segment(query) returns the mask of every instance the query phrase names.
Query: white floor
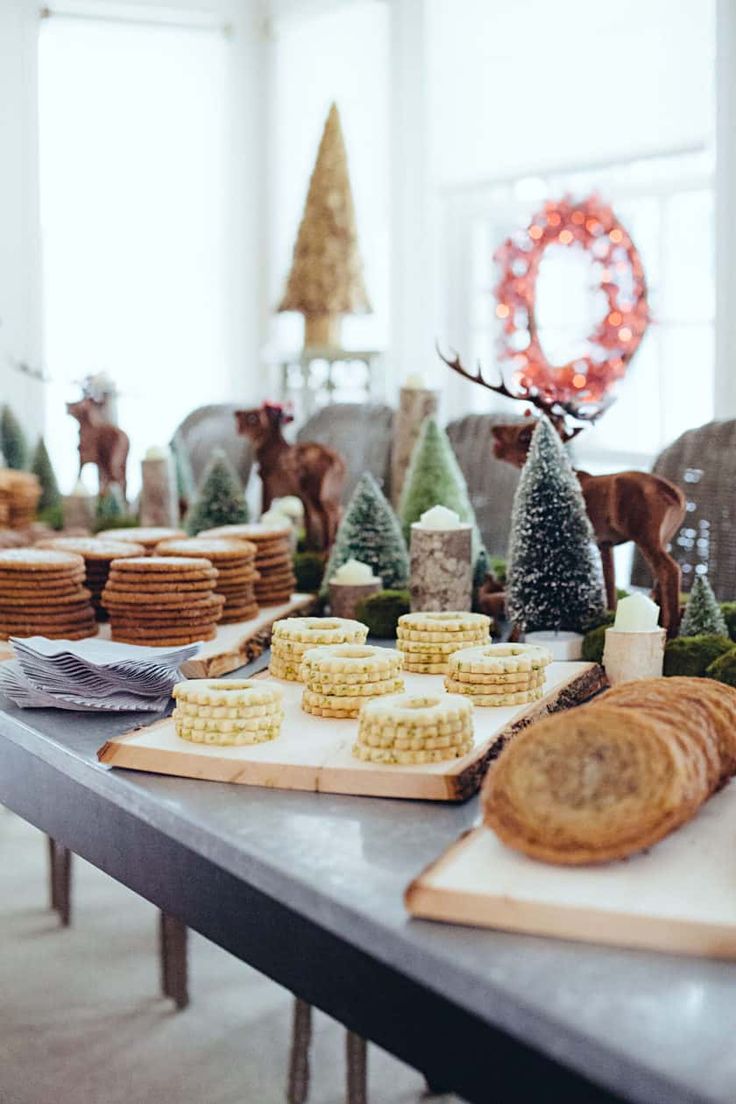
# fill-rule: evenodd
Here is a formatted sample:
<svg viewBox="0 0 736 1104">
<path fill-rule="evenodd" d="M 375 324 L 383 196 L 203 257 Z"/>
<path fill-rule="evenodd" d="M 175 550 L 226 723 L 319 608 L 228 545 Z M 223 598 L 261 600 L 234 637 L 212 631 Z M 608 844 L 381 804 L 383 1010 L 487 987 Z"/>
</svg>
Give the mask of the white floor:
<svg viewBox="0 0 736 1104">
<path fill-rule="evenodd" d="M 178 1015 L 159 995 L 156 944 L 156 913 L 153 907 L 82 861 L 75 861 L 72 928 L 60 930 L 47 905 L 45 837 L 0 807 L 0 1104 L 273 1104 L 283 1101 L 290 1028 L 291 998 L 287 992 L 195 934 L 190 937 L 192 1006 Z M 337 1104 L 344 1099 L 344 1030 L 319 1013 L 316 1017 L 311 1104 Z M 372 1046 L 369 1059 L 369 1104 L 409 1104 L 422 1098 L 423 1080 L 413 1071 Z"/>
</svg>

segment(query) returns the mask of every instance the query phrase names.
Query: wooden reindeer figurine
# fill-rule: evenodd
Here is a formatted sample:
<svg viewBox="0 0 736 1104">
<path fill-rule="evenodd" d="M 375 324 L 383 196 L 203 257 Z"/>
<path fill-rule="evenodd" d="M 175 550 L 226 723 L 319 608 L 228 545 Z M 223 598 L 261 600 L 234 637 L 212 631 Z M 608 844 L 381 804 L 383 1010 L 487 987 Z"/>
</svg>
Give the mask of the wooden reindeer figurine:
<svg viewBox="0 0 736 1104">
<path fill-rule="evenodd" d="M 608 608 L 615 609 L 616 599 L 613 547 L 631 540 L 637 545 L 649 566 L 655 579 L 655 596 L 660 606 L 662 624 L 670 636 L 675 635 L 679 624 L 680 567 L 667 550 L 667 545 L 681 526 L 685 516 L 685 497 L 679 488 L 664 478 L 642 471 L 627 471 L 597 476 L 578 470 L 577 474 L 601 556 Z M 583 429 L 586 422 L 594 422 L 609 404 L 587 405 L 549 400 L 536 391 L 512 392 L 502 380 L 497 386 L 486 382 L 480 369 L 474 374 L 466 370 L 457 354 L 452 361 L 442 357 L 449 367 L 465 378 L 499 394 L 529 403 L 547 415 L 564 442 L 571 440 Z M 530 422 L 493 426 L 493 448 L 495 456 L 521 468 L 525 461 L 536 423 Z M 577 426 L 570 425 L 568 419 L 580 422 Z"/>
<path fill-rule="evenodd" d="M 117 426 L 106 420 L 99 402 L 87 395 L 79 401 L 66 404 L 67 412 L 79 421 L 79 470 L 80 476 L 85 463 L 93 463 L 97 465 L 99 476 L 99 491 L 101 495 L 114 483 L 120 487 L 124 499 L 126 495 L 126 467 L 129 448 L 129 439 L 126 433 Z"/>
<path fill-rule="evenodd" d="M 238 432 L 250 439 L 253 444 L 262 482 L 262 508 L 265 513 L 275 498 L 290 495 L 297 495 L 304 504 L 307 545 L 311 549 L 328 551 L 334 541 L 340 516 L 340 503 L 345 477 L 345 465 L 341 456 L 333 450 L 318 443 L 302 443 L 291 445 L 284 439 L 282 427 L 293 420 L 291 413 L 279 404 L 266 402 L 259 407 L 236 412 Z"/>
</svg>

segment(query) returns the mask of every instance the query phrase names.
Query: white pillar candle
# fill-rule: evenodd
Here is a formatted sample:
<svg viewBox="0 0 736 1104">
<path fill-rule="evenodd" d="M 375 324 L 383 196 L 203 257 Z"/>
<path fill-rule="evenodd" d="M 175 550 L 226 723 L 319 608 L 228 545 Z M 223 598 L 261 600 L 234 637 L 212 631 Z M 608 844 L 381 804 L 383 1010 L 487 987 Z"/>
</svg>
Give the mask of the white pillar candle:
<svg viewBox="0 0 736 1104">
<path fill-rule="evenodd" d="M 337 569 L 329 582 L 341 585 L 362 585 L 375 582 L 377 578 L 370 565 L 353 558 L 350 558 Z"/>
<path fill-rule="evenodd" d="M 650 632 L 657 629 L 660 611 L 658 605 L 645 595 L 640 593 L 635 593 L 620 600 L 617 604 L 614 626 L 615 630 L 623 632 Z"/>
<path fill-rule="evenodd" d="M 449 530 L 461 528 L 460 518 L 457 512 L 442 505 L 436 505 L 421 514 L 419 522 L 415 523 L 420 527 L 425 529 L 442 530 Z"/>
</svg>

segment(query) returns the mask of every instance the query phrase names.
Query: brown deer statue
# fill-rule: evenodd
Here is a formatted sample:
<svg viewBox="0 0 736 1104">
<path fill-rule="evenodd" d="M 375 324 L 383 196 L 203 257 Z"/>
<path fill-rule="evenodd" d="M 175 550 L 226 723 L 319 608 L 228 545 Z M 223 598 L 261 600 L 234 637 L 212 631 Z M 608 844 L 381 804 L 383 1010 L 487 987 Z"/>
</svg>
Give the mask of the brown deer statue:
<svg viewBox="0 0 736 1104">
<path fill-rule="evenodd" d="M 306 539 L 309 549 L 328 551 L 334 541 L 340 516 L 340 505 L 345 476 L 345 463 L 337 452 L 319 443 L 308 442 L 291 445 L 284 438 L 282 428 L 294 419 L 290 412 L 280 404 L 265 402 L 260 407 L 237 411 L 235 415 L 239 433 L 249 438 L 253 445 L 262 482 L 262 510 L 267 511 L 275 498 L 290 495 L 298 496 L 304 504 Z"/>
<path fill-rule="evenodd" d="M 684 520 L 686 503 L 682 491 L 667 479 L 642 471 L 626 471 L 597 476 L 578 470 L 577 474 L 601 556 L 608 608 L 615 609 L 616 599 L 613 547 L 631 540 L 637 545 L 651 570 L 655 581 L 655 596 L 661 608 L 661 621 L 670 636 L 676 633 L 679 623 L 680 567 L 666 549 Z M 590 404 L 554 401 L 534 390 L 515 393 L 502 381 L 495 385 L 485 381 L 480 366 L 475 374 L 465 369 L 457 355 L 453 360 L 441 357 L 449 367 L 464 378 L 503 396 L 529 403 L 547 415 L 565 444 L 578 435 L 587 423 L 593 423 L 605 410 L 608 403 Z M 534 421 L 492 427 L 494 455 L 518 467 L 524 465 L 535 426 Z"/>
<path fill-rule="evenodd" d="M 99 492 L 104 493 L 113 482 L 120 487 L 123 497 L 126 498 L 126 469 L 129 446 L 129 439 L 126 433 L 117 426 L 108 421 L 103 411 L 101 403 L 88 395 L 76 402 L 66 403 L 67 413 L 73 416 L 79 423 L 79 474 L 86 463 L 95 463 L 99 474 Z"/>
</svg>

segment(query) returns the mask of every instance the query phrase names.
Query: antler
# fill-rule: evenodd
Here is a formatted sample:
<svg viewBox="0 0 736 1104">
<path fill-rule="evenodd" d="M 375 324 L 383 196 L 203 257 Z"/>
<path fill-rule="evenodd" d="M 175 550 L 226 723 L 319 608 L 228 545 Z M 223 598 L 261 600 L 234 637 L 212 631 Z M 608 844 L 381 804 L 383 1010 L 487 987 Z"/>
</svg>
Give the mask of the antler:
<svg viewBox="0 0 736 1104">
<path fill-rule="evenodd" d="M 555 423 L 565 429 L 566 438 L 570 439 L 582 431 L 585 426 L 569 427 L 565 424 L 568 417 L 577 421 L 593 423 L 607 408 L 612 400 L 588 407 L 584 405 L 578 406 L 572 401 L 563 402 L 555 399 L 548 399 L 537 388 L 525 388 L 515 392 L 509 388 L 501 373 L 499 384 L 492 384 L 485 379 L 480 363 L 476 372 L 472 373 L 464 367 L 457 352 L 451 360 L 443 354 L 437 342 L 436 347 L 439 356 L 451 369 L 467 380 L 480 385 L 493 392 L 515 400 L 528 402 L 543 412 Z"/>
</svg>

